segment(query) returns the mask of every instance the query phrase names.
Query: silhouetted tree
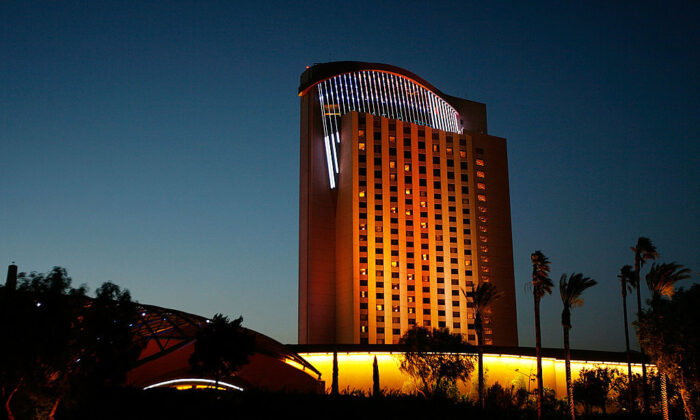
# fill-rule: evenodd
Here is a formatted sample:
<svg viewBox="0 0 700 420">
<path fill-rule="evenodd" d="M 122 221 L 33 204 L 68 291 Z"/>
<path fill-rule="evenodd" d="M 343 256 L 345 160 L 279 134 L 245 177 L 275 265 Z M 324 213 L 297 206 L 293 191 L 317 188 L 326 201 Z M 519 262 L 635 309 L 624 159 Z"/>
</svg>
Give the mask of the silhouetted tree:
<svg viewBox="0 0 700 420">
<path fill-rule="evenodd" d="M 546 294 L 551 294 L 553 286 L 552 280 L 548 277 L 550 270 L 550 260 L 539 250 L 531 254 L 532 270 L 532 279 L 531 284 L 534 300 L 534 315 L 536 339 L 537 379 L 537 407 L 538 419 L 542 419 L 543 384 L 542 369 L 541 342 L 540 311 L 540 300 Z"/>
<path fill-rule="evenodd" d="M 483 347 L 484 343 L 483 332 L 483 317 L 491 308 L 493 303 L 501 297 L 502 293 L 498 290 L 496 286 L 491 283 L 479 283 L 473 294 L 469 293 L 463 288 L 462 292 L 466 298 L 473 297 L 473 307 L 475 318 L 475 328 L 477 337 L 478 355 L 478 386 L 479 402 L 482 410 L 485 406 L 484 377 L 483 358 Z"/>
<path fill-rule="evenodd" d="M 573 383 L 573 391 L 575 400 L 583 404 L 585 412 L 589 415 L 592 411 L 592 407 L 596 406 L 600 407 L 603 414 L 607 414 L 607 407 L 608 397 L 613 384 L 619 373 L 616 369 L 605 367 L 599 367 L 592 369 L 582 369 L 579 374 L 579 378 Z"/>
<path fill-rule="evenodd" d="M 331 390 L 331 394 L 335 396 L 339 395 L 339 380 L 338 376 L 339 372 L 338 362 L 337 351 L 334 351 L 333 354 L 332 378 Z"/>
<path fill-rule="evenodd" d="M 700 362 L 700 333 L 698 333 L 697 321 L 700 317 L 700 285 L 694 284 L 688 291 L 680 289 L 674 294 L 672 285 L 677 281 L 687 277 L 688 271 L 675 263 L 652 266 L 647 281 L 652 291 L 651 307 L 640 314 L 639 320 L 636 324 L 638 339 L 643 350 L 656 365 L 660 372 L 668 376 L 678 386 L 687 419 L 695 419 L 700 398 L 700 376 L 698 369 Z M 671 299 L 662 299 L 661 295 L 672 295 Z"/>
<path fill-rule="evenodd" d="M 48 273 L 20 273 L 17 291 L 0 290 L 0 308 L 2 328 L 12 346 L 0 346 L 0 374 L 2 381 L 2 390 L 8 417 L 12 419 L 11 398 L 20 391 L 20 387 L 42 407 L 47 404 L 45 415 L 52 417 L 61 401 L 75 402 L 79 399 L 88 399 L 91 392 L 102 387 L 121 385 L 126 373 L 138 356 L 139 350 L 133 343 L 130 325 L 135 317 L 135 308 L 128 292 L 111 283 L 105 283 L 98 289 L 96 298 L 90 300 L 83 285 L 73 289 L 71 279 L 64 268 L 56 267 Z"/>
<path fill-rule="evenodd" d="M 517 412 L 521 411 L 526 407 L 529 394 L 525 388 L 513 386 L 505 387 L 501 386 L 500 383 L 496 382 L 486 390 L 485 397 L 488 407 L 498 409 L 504 412 L 513 412 L 514 416 L 512 417 L 520 417 Z"/>
<path fill-rule="evenodd" d="M 642 310 L 641 293 L 641 285 L 640 276 L 641 268 L 648 260 L 658 258 L 658 252 L 650 239 L 645 237 L 639 237 L 636 246 L 630 247 L 634 254 L 634 282 L 633 286 L 636 290 L 637 304 L 637 317 L 638 321 Z M 644 411 L 648 413 L 650 408 L 649 401 L 646 363 L 642 357 L 642 379 L 643 379 L 642 394 Z M 641 348 L 643 357 L 645 352 Z"/>
<path fill-rule="evenodd" d="M 447 396 L 454 390 L 458 381 L 466 381 L 474 368 L 472 357 L 464 353 L 469 347 L 461 334 L 453 334 L 447 329 L 430 329 L 423 327 L 417 326 L 405 332 L 399 342 L 407 348 L 399 365 L 400 370 L 412 376 L 416 382 L 418 392 L 427 397 Z"/>
<path fill-rule="evenodd" d="M 255 339 L 242 325 L 243 318 L 239 317 L 231 321 L 221 314 L 216 314 L 210 322 L 197 332 L 194 351 L 189 360 L 190 365 L 195 373 L 206 375 L 210 375 L 214 378 L 216 388 L 220 379 L 232 376 L 243 366 L 249 362 L 249 357 L 255 352 Z"/>
<path fill-rule="evenodd" d="M 381 394 L 380 384 L 379 379 L 379 374 L 378 363 L 376 355 L 374 356 L 373 365 L 373 396 L 376 397 L 380 396 Z"/>
<path fill-rule="evenodd" d="M 621 286 L 623 309 L 624 327 L 626 351 L 627 370 L 628 372 L 627 377 L 628 381 L 632 381 L 632 372 L 630 352 L 629 333 L 629 324 L 627 312 L 627 305 L 626 301 L 628 289 L 631 288 L 635 281 L 635 274 L 630 265 L 626 265 L 622 267 L 618 276 Z M 628 399 L 628 407 L 631 411 L 633 408 L 633 397 L 632 392 L 627 393 Z M 632 387 L 628 387 L 630 391 Z"/>
<path fill-rule="evenodd" d="M 563 304 L 562 319 L 564 338 L 566 376 L 569 413 L 572 420 L 575 420 L 575 413 L 573 393 L 573 388 L 571 380 L 570 357 L 569 332 L 571 328 L 571 308 L 583 305 L 582 292 L 598 283 L 589 277 L 585 277 L 580 273 L 573 273 L 567 278 L 566 274 L 561 275 L 559 286 L 561 299 Z"/>
<path fill-rule="evenodd" d="M 648 287 L 652 294 L 652 301 L 660 300 L 662 296 L 672 297 L 675 291 L 674 287 L 676 282 L 690 277 L 690 269 L 684 268 L 673 261 L 672 263 L 665 263 L 658 265 L 654 263 L 651 268 L 646 277 Z M 664 420 L 669 420 L 667 384 L 666 375 L 660 371 L 660 383 L 662 414 Z"/>
</svg>

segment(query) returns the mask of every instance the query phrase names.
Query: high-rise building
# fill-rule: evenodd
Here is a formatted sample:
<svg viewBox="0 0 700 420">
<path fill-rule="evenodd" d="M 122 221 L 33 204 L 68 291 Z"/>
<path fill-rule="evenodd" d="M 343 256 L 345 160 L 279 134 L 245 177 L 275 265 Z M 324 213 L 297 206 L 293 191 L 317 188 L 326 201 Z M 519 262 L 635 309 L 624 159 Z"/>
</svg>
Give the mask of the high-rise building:
<svg viewBox="0 0 700 420">
<path fill-rule="evenodd" d="M 517 334 L 506 144 L 505 139 L 488 135 L 485 104 L 446 95 L 418 76 L 403 69 L 383 64 L 356 62 L 337 62 L 313 65 L 302 74 L 299 90 L 301 106 L 301 150 L 299 268 L 299 344 L 359 343 L 395 344 L 403 333 L 414 326 L 446 327 L 475 343 L 474 316 L 470 294 L 480 282 L 493 282 L 503 293 L 485 319 L 485 344 L 517 346 Z"/>
</svg>

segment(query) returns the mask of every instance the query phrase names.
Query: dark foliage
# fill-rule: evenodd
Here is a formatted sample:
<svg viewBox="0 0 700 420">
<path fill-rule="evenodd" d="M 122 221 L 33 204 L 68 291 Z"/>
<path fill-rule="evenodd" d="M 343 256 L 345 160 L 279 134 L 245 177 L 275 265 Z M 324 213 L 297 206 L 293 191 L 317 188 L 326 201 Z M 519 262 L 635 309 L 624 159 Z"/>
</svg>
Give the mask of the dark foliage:
<svg viewBox="0 0 700 420">
<path fill-rule="evenodd" d="M 17 290 L 0 288 L 0 324 L 9 345 L 0 346 L 0 374 L 3 402 L 11 407 L 13 400 L 18 402 L 18 409 L 13 413 L 35 416 L 45 416 L 60 405 L 72 405 L 79 399 L 85 399 L 98 389 L 118 386 L 123 382 L 127 371 L 138 357 L 139 351 L 133 344 L 130 325 L 135 320 L 136 310 L 128 292 L 111 283 L 106 283 L 98 289 L 96 299 L 87 298 L 85 286 L 73 288 L 71 279 L 64 268 L 56 267 L 48 273 L 20 273 Z"/>
<path fill-rule="evenodd" d="M 190 365 L 195 373 L 211 377 L 217 382 L 222 379 L 234 375 L 243 365 L 247 364 L 255 349 L 255 338 L 242 327 L 243 318 L 240 317 L 232 321 L 220 314 L 216 314 L 206 327 L 199 330 L 196 337 L 195 348 L 189 360 Z"/>
<path fill-rule="evenodd" d="M 447 329 L 430 329 L 423 327 L 416 327 L 407 331 L 400 339 L 400 344 L 405 345 L 407 349 L 401 362 L 400 369 L 414 378 L 416 382 L 417 391 L 425 397 L 435 397 L 456 396 L 457 386 L 458 381 L 466 381 L 474 368 L 473 357 L 463 353 L 467 350 L 473 350 L 464 340 L 462 334 L 453 334 Z"/>
<path fill-rule="evenodd" d="M 700 362 L 700 335 L 697 322 L 700 317 L 700 284 L 694 284 L 689 290 L 679 289 L 670 300 L 658 298 L 651 300 L 651 307 L 640 314 L 639 321 L 635 323 L 640 344 L 653 363 L 670 378 L 671 382 L 677 387 L 685 406 L 686 417 L 690 419 L 695 418 L 700 398 L 700 373 L 698 369 Z"/>
<path fill-rule="evenodd" d="M 573 387 L 574 398 L 577 404 L 582 404 L 586 413 L 589 414 L 593 412 L 593 407 L 599 407 L 602 413 L 607 413 L 607 405 L 610 398 L 610 392 L 615 381 L 620 375 L 619 371 L 615 369 L 604 367 L 600 367 L 593 369 L 582 369 L 579 374 L 579 378 L 574 382 Z"/>
</svg>

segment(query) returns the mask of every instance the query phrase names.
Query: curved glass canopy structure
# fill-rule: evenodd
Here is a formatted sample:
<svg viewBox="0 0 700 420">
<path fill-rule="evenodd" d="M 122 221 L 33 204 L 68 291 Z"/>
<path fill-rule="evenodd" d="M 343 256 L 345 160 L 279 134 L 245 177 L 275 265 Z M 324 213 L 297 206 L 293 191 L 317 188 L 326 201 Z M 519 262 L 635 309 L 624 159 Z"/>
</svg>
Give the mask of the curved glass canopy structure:
<svg viewBox="0 0 700 420">
<path fill-rule="evenodd" d="M 322 118 L 328 170 L 331 188 L 335 188 L 339 171 L 338 158 L 338 151 L 340 143 L 340 117 L 350 111 L 355 111 L 417 124 L 449 132 L 461 133 L 457 111 L 447 102 L 438 95 L 410 78 L 387 71 L 371 70 L 362 70 L 337 75 L 316 83 Z"/>
</svg>

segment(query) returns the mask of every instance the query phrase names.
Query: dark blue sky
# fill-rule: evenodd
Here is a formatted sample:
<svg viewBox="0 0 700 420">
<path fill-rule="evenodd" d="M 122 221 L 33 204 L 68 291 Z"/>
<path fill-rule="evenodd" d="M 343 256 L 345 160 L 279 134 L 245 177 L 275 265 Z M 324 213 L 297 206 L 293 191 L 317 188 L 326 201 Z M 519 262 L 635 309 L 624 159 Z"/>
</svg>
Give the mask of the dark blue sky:
<svg viewBox="0 0 700 420">
<path fill-rule="evenodd" d="M 554 281 L 564 272 L 581 271 L 601 283 L 585 294 L 585 305 L 573 312 L 573 347 L 623 350 L 618 270 L 634 257 L 629 248 L 641 234 L 652 238 L 664 261 L 676 261 L 692 268 L 695 282 L 700 268 L 700 162 L 699 3 L 588 2 L 508 3 L 423 2 L 408 8 L 405 2 L 300 3 L 230 2 L 91 2 L 0 2 L 0 264 L 16 261 L 22 270 L 46 271 L 56 264 L 68 268 L 76 283 L 87 283 L 93 290 L 106 279 L 129 288 L 138 301 L 204 314 L 243 315 L 248 326 L 285 342 L 296 342 L 299 125 L 298 79 L 307 64 L 339 60 L 383 62 L 409 69 L 447 93 L 487 103 L 490 134 L 508 138 L 516 285 L 521 345 L 533 345 L 532 298 L 523 288 L 530 275 L 529 253 L 539 248 L 551 258 Z M 557 292 L 543 300 L 544 346 L 561 346 L 560 302 Z"/>
</svg>

